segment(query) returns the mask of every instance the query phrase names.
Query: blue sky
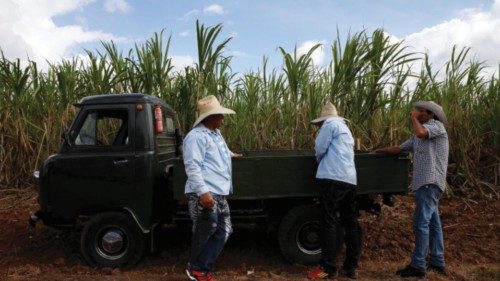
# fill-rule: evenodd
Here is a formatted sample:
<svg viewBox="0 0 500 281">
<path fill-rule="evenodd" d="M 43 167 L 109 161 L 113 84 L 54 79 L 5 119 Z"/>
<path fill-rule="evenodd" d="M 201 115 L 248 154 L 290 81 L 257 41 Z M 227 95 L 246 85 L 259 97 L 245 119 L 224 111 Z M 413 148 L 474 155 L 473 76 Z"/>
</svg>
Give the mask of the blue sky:
<svg viewBox="0 0 500 281">
<path fill-rule="evenodd" d="M 290 51 L 296 46 L 304 53 L 315 43 L 324 43 L 324 48 L 315 53 L 315 63 L 322 66 L 330 60 L 330 45 L 337 35 L 337 29 L 344 39 L 349 31 L 354 32 L 365 30 L 370 32 L 377 28 L 382 28 L 397 41 L 403 39 L 417 51 L 428 50 L 431 57 L 438 66 L 448 57 L 452 45 L 471 46 L 479 59 L 495 67 L 500 61 L 500 39 L 496 34 L 500 28 L 500 0 L 437 0 L 431 1 L 387 0 L 329 1 L 325 0 L 293 1 L 208 1 L 112 0 L 3 0 L 0 4 L 0 46 L 8 57 L 28 57 L 40 61 L 47 59 L 52 62 L 83 53 L 83 48 L 92 49 L 100 48 L 100 40 L 115 40 L 125 53 L 134 43 L 142 43 L 154 33 L 165 29 L 165 33 L 172 36 L 170 54 L 174 59 L 175 64 L 180 66 L 196 62 L 195 23 L 197 19 L 206 25 L 223 24 L 223 37 L 233 36 L 226 53 L 233 56 L 232 70 L 240 71 L 256 70 L 261 64 L 263 54 L 269 56 L 270 65 L 280 67 L 281 56 L 277 49 L 279 45 Z"/>
</svg>

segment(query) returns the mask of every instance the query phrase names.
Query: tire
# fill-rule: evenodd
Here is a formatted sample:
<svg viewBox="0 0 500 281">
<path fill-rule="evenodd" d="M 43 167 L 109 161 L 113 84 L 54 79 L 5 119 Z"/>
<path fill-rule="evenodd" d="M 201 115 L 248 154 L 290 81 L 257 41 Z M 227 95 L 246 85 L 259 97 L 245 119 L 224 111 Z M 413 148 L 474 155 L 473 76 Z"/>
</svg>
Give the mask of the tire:
<svg viewBox="0 0 500 281">
<path fill-rule="evenodd" d="M 96 215 L 87 222 L 84 227 L 81 236 L 80 247 L 83 258 L 90 266 L 97 267 L 103 267 L 124 268 L 132 266 L 141 259 L 145 251 L 145 243 L 143 234 L 137 225 L 130 217 L 125 214 L 117 212 L 109 212 Z"/>
<path fill-rule="evenodd" d="M 278 239 L 281 252 L 288 261 L 294 264 L 310 265 L 320 263 L 321 255 L 320 233 L 319 233 L 321 213 L 319 206 L 313 205 L 306 205 L 297 207 L 288 212 L 283 218 L 279 227 Z"/>
</svg>

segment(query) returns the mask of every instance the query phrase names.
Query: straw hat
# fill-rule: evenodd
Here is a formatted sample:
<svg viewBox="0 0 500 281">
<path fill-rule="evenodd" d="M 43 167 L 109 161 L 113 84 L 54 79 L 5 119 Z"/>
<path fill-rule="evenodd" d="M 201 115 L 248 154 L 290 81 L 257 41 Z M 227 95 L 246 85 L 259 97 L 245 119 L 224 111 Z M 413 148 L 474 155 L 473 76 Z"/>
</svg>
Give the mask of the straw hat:
<svg viewBox="0 0 500 281">
<path fill-rule="evenodd" d="M 206 118 L 211 115 L 222 114 L 235 114 L 235 111 L 232 110 L 224 107 L 220 105 L 219 101 L 217 99 L 214 95 L 210 95 L 208 96 L 203 98 L 198 101 L 197 106 L 197 113 L 198 117 L 194 123 L 193 128 Z"/>
<path fill-rule="evenodd" d="M 323 121 L 331 117 L 337 117 L 338 115 L 336 108 L 331 102 L 327 102 L 323 108 L 319 117 L 311 121 L 311 123 L 318 123 Z"/>
<path fill-rule="evenodd" d="M 419 101 L 415 103 L 412 106 L 425 109 L 430 111 L 434 114 L 435 118 L 443 123 L 447 123 L 447 119 L 445 114 L 441 106 L 436 103 L 432 101 Z"/>
</svg>

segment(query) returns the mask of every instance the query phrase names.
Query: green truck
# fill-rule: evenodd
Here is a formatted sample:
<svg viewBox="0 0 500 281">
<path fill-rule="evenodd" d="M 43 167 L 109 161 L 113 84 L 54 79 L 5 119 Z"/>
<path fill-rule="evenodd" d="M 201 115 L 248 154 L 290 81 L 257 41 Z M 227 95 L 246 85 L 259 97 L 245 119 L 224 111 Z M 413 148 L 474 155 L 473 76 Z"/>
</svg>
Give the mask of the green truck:
<svg viewBox="0 0 500 281">
<path fill-rule="evenodd" d="M 182 158 L 182 136 L 175 111 L 157 97 L 143 94 L 111 94 L 85 97 L 74 105 L 80 109 L 69 129 L 62 135 L 63 141 L 58 153 L 50 156 L 34 174 L 38 181 L 38 188 L 40 209 L 30 216 L 30 224 L 34 225 L 41 220 L 45 225 L 57 228 L 81 229 L 81 253 L 86 262 L 92 266 L 127 267 L 137 263 L 146 251 L 155 249 L 159 229 L 166 224 L 176 225 L 190 223 L 184 191 L 186 178 Z M 312 150 L 293 150 L 289 151 L 253 151 L 243 152 L 243 157 L 233 159 L 233 180 L 234 192 L 229 198 L 233 223 L 252 223 L 277 227 L 281 252 L 290 262 L 306 264 L 318 262 L 321 252 L 318 233 L 319 223 L 318 193 L 315 187 L 314 177 L 317 165 Z M 406 193 L 408 184 L 408 158 L 404 156 L 392 156 L 357 152 L 355 158 L 358 177 L 358 195 L 366 199 L 368 195 L 381 194 L 388 195 Z M 368 200 L 361 200 L 360 209 L 368 209 L 372 207 Z"/>
</svg>

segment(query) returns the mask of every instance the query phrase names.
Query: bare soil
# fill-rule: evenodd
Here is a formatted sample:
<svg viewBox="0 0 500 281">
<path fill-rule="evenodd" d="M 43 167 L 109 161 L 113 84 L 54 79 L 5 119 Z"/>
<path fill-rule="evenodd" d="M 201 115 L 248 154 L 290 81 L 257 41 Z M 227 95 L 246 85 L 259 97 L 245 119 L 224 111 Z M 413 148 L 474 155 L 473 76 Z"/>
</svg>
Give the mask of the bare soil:
<svg viewBox="0 0 500 281">
<path fill-rule="evenodd" d="M 51 229 L 40 224 L 34 229 L 28 228 L 27 221 L 29 214 L 37 210 L 36 193 L 30 188 L 23 191 L 0 189 L 0 280 L 188 280 L 183 273 L 188 256 L 189 242 L 189 230 L 181 228 L 164 228 L 163 232 L 160 251 L 146 255 L 144 259 L 132 269 L 125 270 L 108 268 L 94 269 L 84 263 L 79 253 L 79 233 Z M 500 242 L 498 238 L 500 231 L 499 204 L 498 200 L 486 199 L 475 201 L 458 198 L 443 198 L 440 204 L 444 229 L 447 265 L 450 273 L 446 278 L 430 271 L 426 280 L 500 280 Z M 363 250 L 358 280 L 401 280 L 393 274 L 397 268 L 408 264 L 413 242 L 411 219 L 413 208 L 413 197 L 409 195 L 395 197 L 395 208 L 384 207 L 380 218 L 372 214 L 362 213 L 360 219 L 364 232 Z M 275 235 L 258 226 L 238 226 L 220 257 L 214 274 L 220 280 L 305 280 L 308 267 L 288 264 L 280 254 Z M 340 276 L 337 280 L 349 280 Z"/>
</svg>

